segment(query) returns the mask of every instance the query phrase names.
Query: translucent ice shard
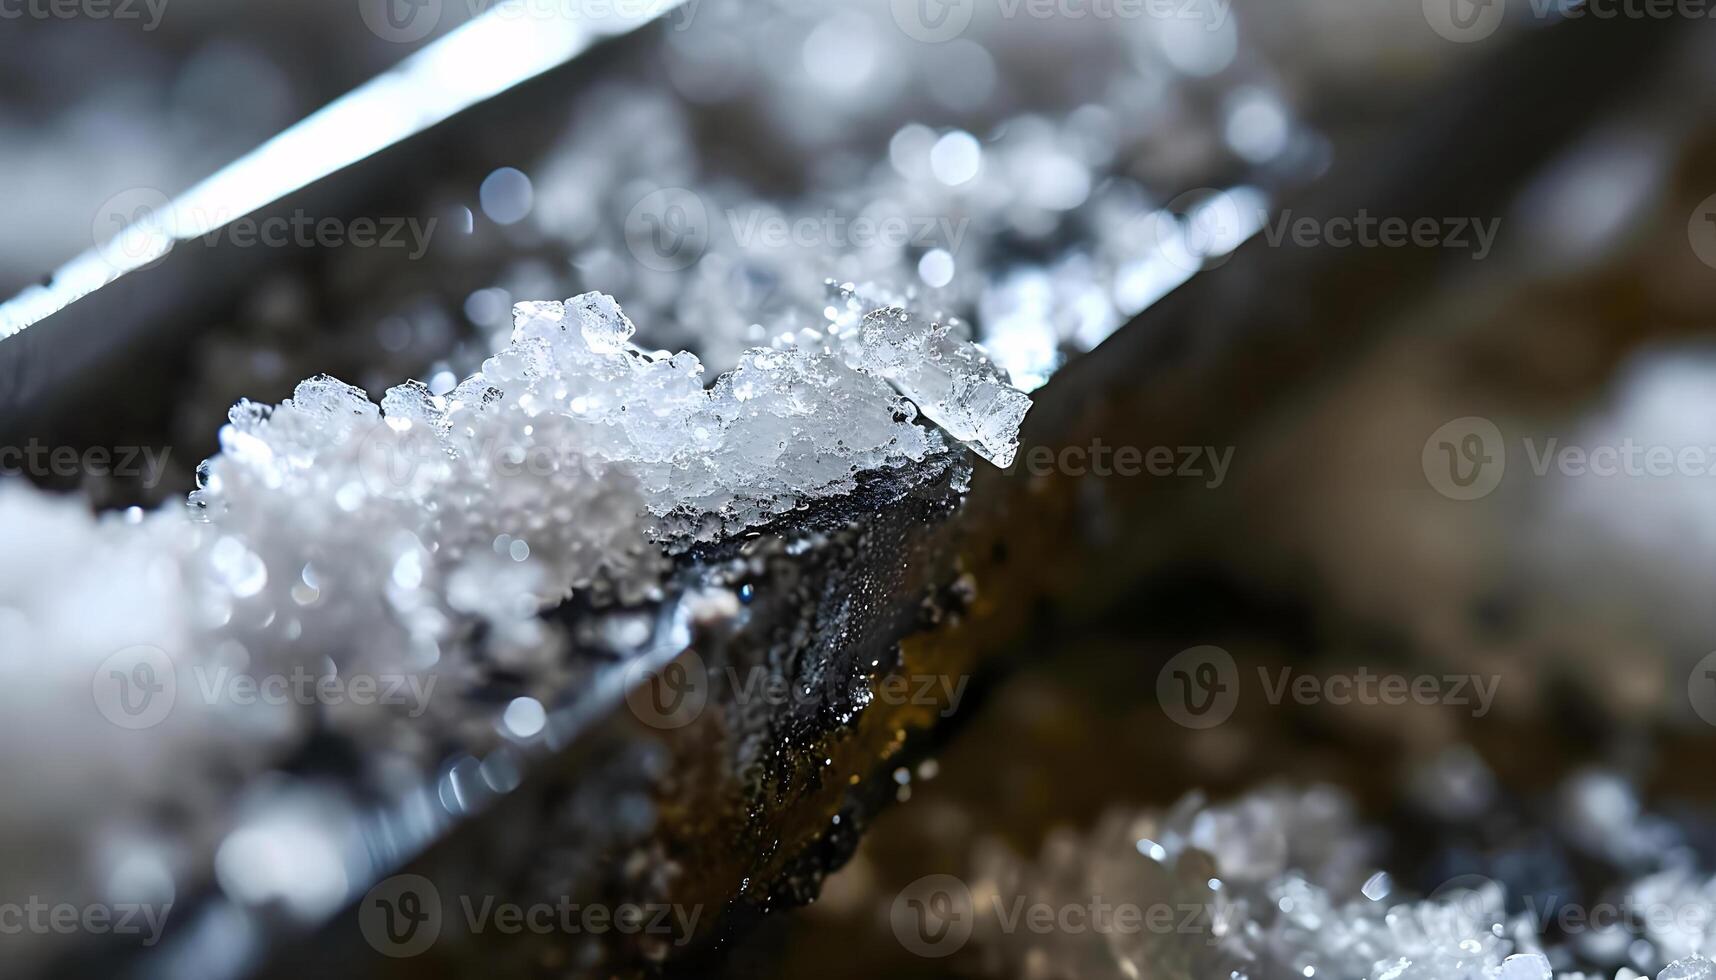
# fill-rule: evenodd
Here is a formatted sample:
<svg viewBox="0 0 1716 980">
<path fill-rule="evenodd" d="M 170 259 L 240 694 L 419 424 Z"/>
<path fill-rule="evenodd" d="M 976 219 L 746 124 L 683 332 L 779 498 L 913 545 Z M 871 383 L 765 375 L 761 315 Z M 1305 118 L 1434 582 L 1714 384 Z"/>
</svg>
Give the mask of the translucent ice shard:
<svg viewBox="0 0 1716 980">
<path fill-rule="evenodd" d="M 609 354 L 623 352 L 630 338 L 635 332 L 635 327 L 611 297 L 598 293 L 589 293 L 574 299 L 574 308 L 585 343 L 593 352 Z"/>
<path fill-rule="evenodd" d="M 1553 974 L 1549 960 L 1540 953 L 1521 953 L 1508 956 L 1496 970 L 1495 975 L 1496 980 L 1552 980 Z"/>
<path fill-rule="evenodd" d="M 927 417 L 996 465 L 1010 466 L 1018 449 L 1018 431 L 1031 405 L 1031 398 L 1011 385 L 1004 372 L 994 365 L 980 347 L 954 334 L 947 324 L 918 322 L 905 308 L 895 306 L 865 314 L 857 329 L 844 333 L 841 350 L 849 366 L 885 378 L 919 406 Z"/>
</svg>

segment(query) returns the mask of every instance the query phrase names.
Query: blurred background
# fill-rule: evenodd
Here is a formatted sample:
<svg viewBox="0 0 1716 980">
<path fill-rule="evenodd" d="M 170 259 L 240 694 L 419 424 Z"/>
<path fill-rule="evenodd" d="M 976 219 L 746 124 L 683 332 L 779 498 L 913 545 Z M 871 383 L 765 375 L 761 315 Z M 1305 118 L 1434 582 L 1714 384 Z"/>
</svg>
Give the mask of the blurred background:
<svg viewBox="0 0 1716 980">
<path fill-rule="evenodd" d="M 236 399 L 275 403 L 320 372 L 380 393 L 412 377 L 442 395 L 507 341 L 513 303 L 601 289 L 621 301 L 646 349 L 690 349 L 716 370 L 822 315 L 828 281 L 864 283 L 954 316 L 1036 402 L 1017 465 L 977 473 L 966 510 L 987 565 L 924 528 L 905 537 L 976 583 L 968 624 L 933 621 L 899 656 L 959 665 L 960 696 L 888 752 L 827 761 L 854 789 L 794 840 L 769 821 L 791 795 L 724 754 L 742 835 L 700 820 L 692 749 L 612 757 L 649 774 L 650 830 L 604 838 L 616 776 L 604 768 L 573 818 L 531 826 L 555 873 L 651 881 L 650 895 L 721 897 L 686 948 L 536 937 L 344 965 L 345 974 L 798 976 L 1277 977 L 1708 976 L 1669 963 L 1716 946 L 1716 794 L 1707 774 L 1716 716 L 1716 230 L 1716 35 L 1703 5 L 1441 0 L 908 0 L 564 2 L 169 0 L 8 7 L 0 0 L 0 214 L 0 445 L 158 450 L 159 468 L 22 465 L 7 474 L 108 512 L 177 505 Z M 75 960 L 84 937 L 1 936 L 26 976 L 98 961 L 107 975 L 240 976 L 292 970 L 291 936 L 322 936 L 399 860 L 367 851 L 333 900 L 292 917 L 210 868 L 225 824 L 149 813 L 170 894 L 202 916 L 167 958 Z M 75 892 L 129 864 L 113 820 L 62 816 L 101 807 L 101 787 L 72 780 L 55 830 L 25 803 L 0 804 L 0 880 L 9 896 Z M 1105 901 L 1195 907 L 1205 918 L 1154 933 L 1007 926 L 982 911 L 998 896 L 1063 909 Z M 757 737 L 788 765 L 810 765 L 865 726 L 764 724 Z M 294 767 L 270 761 L 188 806 L 219 814 Z M 1441 893 L 1472 893 L 1468 921 L 1383 911 Z M 478 742 L 452 738 L 411 756 L 432 782 Z M 481 865 L 482 847 L 436 824 L 443 865 Z M 0 756 L 24 795 L 50 754 L 21 749 Z M 557 777 L 576 782 L 590 756 L 555 745 Z M 1101 443 L 1174 463 L 1127 472 Z M 339 799 L 365 813 L 374 787 L 352 774 Z M 518 826 L 461 811 L 467 835 Z M 617 745 L 662 742 L 631 724 Z M 308 735 L 298 757 L 336 754 Z"/>
</svg>

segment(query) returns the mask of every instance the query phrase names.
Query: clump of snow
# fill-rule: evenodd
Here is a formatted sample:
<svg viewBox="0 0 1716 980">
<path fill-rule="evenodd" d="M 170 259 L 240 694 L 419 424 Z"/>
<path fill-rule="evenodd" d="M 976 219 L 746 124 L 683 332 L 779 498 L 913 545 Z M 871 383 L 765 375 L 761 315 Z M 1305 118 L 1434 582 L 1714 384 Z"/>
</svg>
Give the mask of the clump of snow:
<svg viewBox="0 0 1716 980">
<path fill-rule="evenodd" d="M 134 834 L 139 815 L 188 800 L 204 804 L 170 833 L 181 840 L 216 835 L 233 777 L 274 765 L 315 729 L 339 731 L 419 775 L 440 762 L 450 744 L 478 748 L 509 737 L 488 687 L 498 667 L 510 694 L 547 705 L 564 698 L 571 676 L 564 632 L 539 614 L 581 589 L 630 603 L 657 596 L 671 554 L 854 489 L 861 474 L 923 460 L 947 445 L 865 355 L 847 359 L 831 348 L 752 349 L 711 385 L 693 354 L 650 354 L 629 343 L 634 327 L 610 297 L 592 292 L 567 301 L 519 304 L 512 341 L 446 396 L 409 381 L 374 403 L 363 390 L 326 376 L 307 379 L 279 406 L 240 401 L 220 433 L 221 452 L 203 464 L 188 507 L 96 517 L 79 501 L 0 483 L 0 539 L 29 560 L 0 564 L 0 712 L 30 737 L 0 744 L 0 757 L 32 775 L 30 792 L 0 798 L 0 827 L 10 839 L 43 842 L 96 820 L 94 841 Z M 63 868 L 19 866 L 19 877 L 61 875 Z"/>
<path fill-rule="evenodd" d="M 477 676 L 469 654 L 480 635 L 485 655 L 525 678 L 555 671 L 562 640 L 538 613 L 581 589 L 633 603 L 656 594 L 671 552 L 765 522 L 856 486 L 860 474 L 919 461 L 947 447 L 939 431 L 918 423 L 915 405 L 887 384 L 893 357 L 851 348 L 754 349 L 711 385 L 695 356 L 650 354 L 629 343 L 634 327 L 610 297 L 592 292 L 567 301 L 518 304 L 512 342 L 444 397 L 413 381 L 388 390 L 378 407 L 363 390 L 326 376 L 307 379 L 279 406 L 237 403 L 220 433 L 221 453 L 202 464 L 189 508 L 95 518 L 76 501 L 52 499 L 19 486 L 0 486 L 0 535 L 34 558 L 0 570 L 0 671 L 9 671 L 0 706 L 33 720 L 39 745 L 94 752 L 124 773 L 102 785 L 160 789 L 169 746 L 199 744 L 210 758 L 260 750 L 321 723 L 346 728 L 398 724 L 427 712 L 454 727 L 466 722 L 457 691 Z M 233 696 L 223 680 L 233 676 L 350 679 L 360 675 L 416 682 L 423 696 L 389 705 L 295 694 L 271 704 Z M 46 790 L 14 803 L 38 816 L 60 807 Z M 956 434 L 975 431 L 963 402 L 941 400 L 964 414 L 945 414 Z M 963 364 L 978 361 L 943 336 L 937 347 Z M 127 740 L 139 728 L 178 736 Z M 435 678 L 447 680 L 434 704 L 427 703 Z M 69 759 L 52 772 L 79 772 Z M 433 754 L 422 735 L 407 740 Z M 889 332 L 887 344 L 913 343 Z"/>
</svg>

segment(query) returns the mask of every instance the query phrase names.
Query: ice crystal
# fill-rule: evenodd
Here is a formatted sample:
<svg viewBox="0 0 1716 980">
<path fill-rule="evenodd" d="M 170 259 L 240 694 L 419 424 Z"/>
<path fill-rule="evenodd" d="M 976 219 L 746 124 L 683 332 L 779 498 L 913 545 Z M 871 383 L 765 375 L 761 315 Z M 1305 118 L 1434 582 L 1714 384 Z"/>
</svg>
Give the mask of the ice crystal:
<svg viewBox="0 0 1716 980">
<path fill-rule="evenodd" d="M 842 351 L 849 366 L 886 378 L 921 407 L 926 416 L 998 466 L 1010 466 L 1018 449 L 1018 431 L 1031 404 L 1030 397 L 1012 386 L 1003 372 L 994 366 L 978 346 L 953 335 L 949 327 L 941 324 L 922 325 L 902 307 L 891 307 L 866 314 L 860 327 L 845 336 Z"/>
</svg>

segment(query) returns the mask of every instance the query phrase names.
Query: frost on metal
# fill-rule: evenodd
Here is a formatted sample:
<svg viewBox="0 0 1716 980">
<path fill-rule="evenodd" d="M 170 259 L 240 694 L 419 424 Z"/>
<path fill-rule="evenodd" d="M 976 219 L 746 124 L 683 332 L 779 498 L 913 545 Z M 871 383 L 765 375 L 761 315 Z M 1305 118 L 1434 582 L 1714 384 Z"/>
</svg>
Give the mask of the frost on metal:
<svg viewBox="0 0 1716 980">
<path fill-rule="evenodd" d="M 694 354 L 650 355 L 629 343 L 635 327 L 609 296 L 590 292 L 566 302 L 518 303 L 512 342 L 445 397 L 414 382 L 389 390 L 379 409 L 358 389 L 328 378 L 311 379 L 276 410 L 241 402 L 222 435 L 223 454 L 210 462 L 192 504 L 226 522 L 245 521 L 261 501 L 278 501 L 292 513 L 267 514 L 268 524 L 339 523 L 346 514 L 365 527 L 396 527 L 432 544 L 438 562 L 485 555 L 491 543 L 506 535 L 499 557 L 539 564 L 552 591 L 603 585 L 635 599 L 652 584 L 661 546 L 670 551 L 769 521 L 810 501 L 851 491 L 859 474 L 923 459 L 943 445 L 936 431 L 916 424 L 917 407 L 886 382 L 922 399 L 930 418 L 998 463 L 1010 461 L 1029 397 L 1010 388 L 973 345 L 949 337 L 944 327 L 913 325 L 900 310 L 875 314 L 888 329 L 863 328 L 840 349 L 753 349 L 740 356 L 738 366 L 709 385 Z"/>
<path fill-rule="evenodd" d="M 157 841 L 161 855 L 193 853 L 185 843 L 219 833 L 220 801 L 240 790 L 230 777 L 274 764 L 312 731 L 328 730 L 360 740 L 393 775 L 428 773 L 454 744 L 479 753 L 538 737 L 542 724 L 507 725 L 485 680 L 498 670 L 527 718 L 562 700 L 573 681 L 563 630 L 538 614 L 579 590 L 628 602 L 657 595 L 670 555 L 856 489 L 861 474 L 916 462 L 947 449 L 941 432 L 918 421 L 916 407 L 885 381 L 887 360 L 821 346 L 750 350 L 710 385 L 695 355 L 647 353 L 630 342 L 634 327 L 610 297 L 592 292 L 567 301 L 519 304 L 512 341 L 445 396 L 413 381 L 388 390 L 378 406 L 360 389 L 323 375 L 305 381 L 279 406 L 238 402 L 186 508 L 92 516 L 82 502 L 0 483 L 0 538 L 34 560 L 0 569 L 0 711 L 33 737 L 0 745 L 19 767 L 38 774 L 30 793 L 0 799 L 0 825 L 16 840 L 46 840 L 97 811 L 113 816 L 82 843 L 137 833 L 136 815 L 172 801 L 197 800 L 196 812 Z M 1007 436 L 971 423 L 972 402 L 934 395 L 951 431 L 1002 446 Z M 236 678 L 281 680 L 258 696 L 227 684 Z M 61 871 L 20 868 L 20 881 Z M 937 340 L 960 365 L 970 355 Z"/>
<path fill-rule="evenodd" d="M 444 397 L 413 381 L 389 390 L 378 407 L 362 390 L 325 376 L 306 380 L 278 407 L 240 401 L 220 434 L 222 452 L 201 466 L 189 509 L 96 519 L 77 506 L 13 487 L 0 494 L 0 525 L 9 541 L 43 540 L 35 553 L 62 559 L 0 573 L 0 628 L 11 649 L 48 649 L 85 696 L 98 660 L 137 643 L 165 651 L 165 672 L 192 665 L 272 674 L 302 667 L 316 676 L 385 671 L 461 674 L 463 650 L 479 631 L 490 654 L 524 674 L 553 663 L 556 638 L 537 613 L 581 589 L 631 602 L 654 595 L 670 553 L 781 517 L 814 501 L 854 490 L 860 474 L 921 460 L 946 447 L 939 431 L 918 423 L 916 407 L 883 379 L 899 376 L 955 435 L 977 441 L 991 458 L 1008 458 L 1019 405 L 996 407 L 1001 420 L 978 419 L 997 375 L 984 371 L 959 381 L 980 356 L 931 327 L 922 343 L 892 318 L 886 335 L 855 348 L 752 349 L 710 386 L 696 356 L 650 354 L 629 343 L 634 327 L 610 297 L 592 292 L 567 301 L 518 304 L 513 341 Z M 934 381 L 899 368 L 901 352 L 934 344 Z M 365 714 L 348 704 L 331 714 L 357 723 Z"/>
</svg>

